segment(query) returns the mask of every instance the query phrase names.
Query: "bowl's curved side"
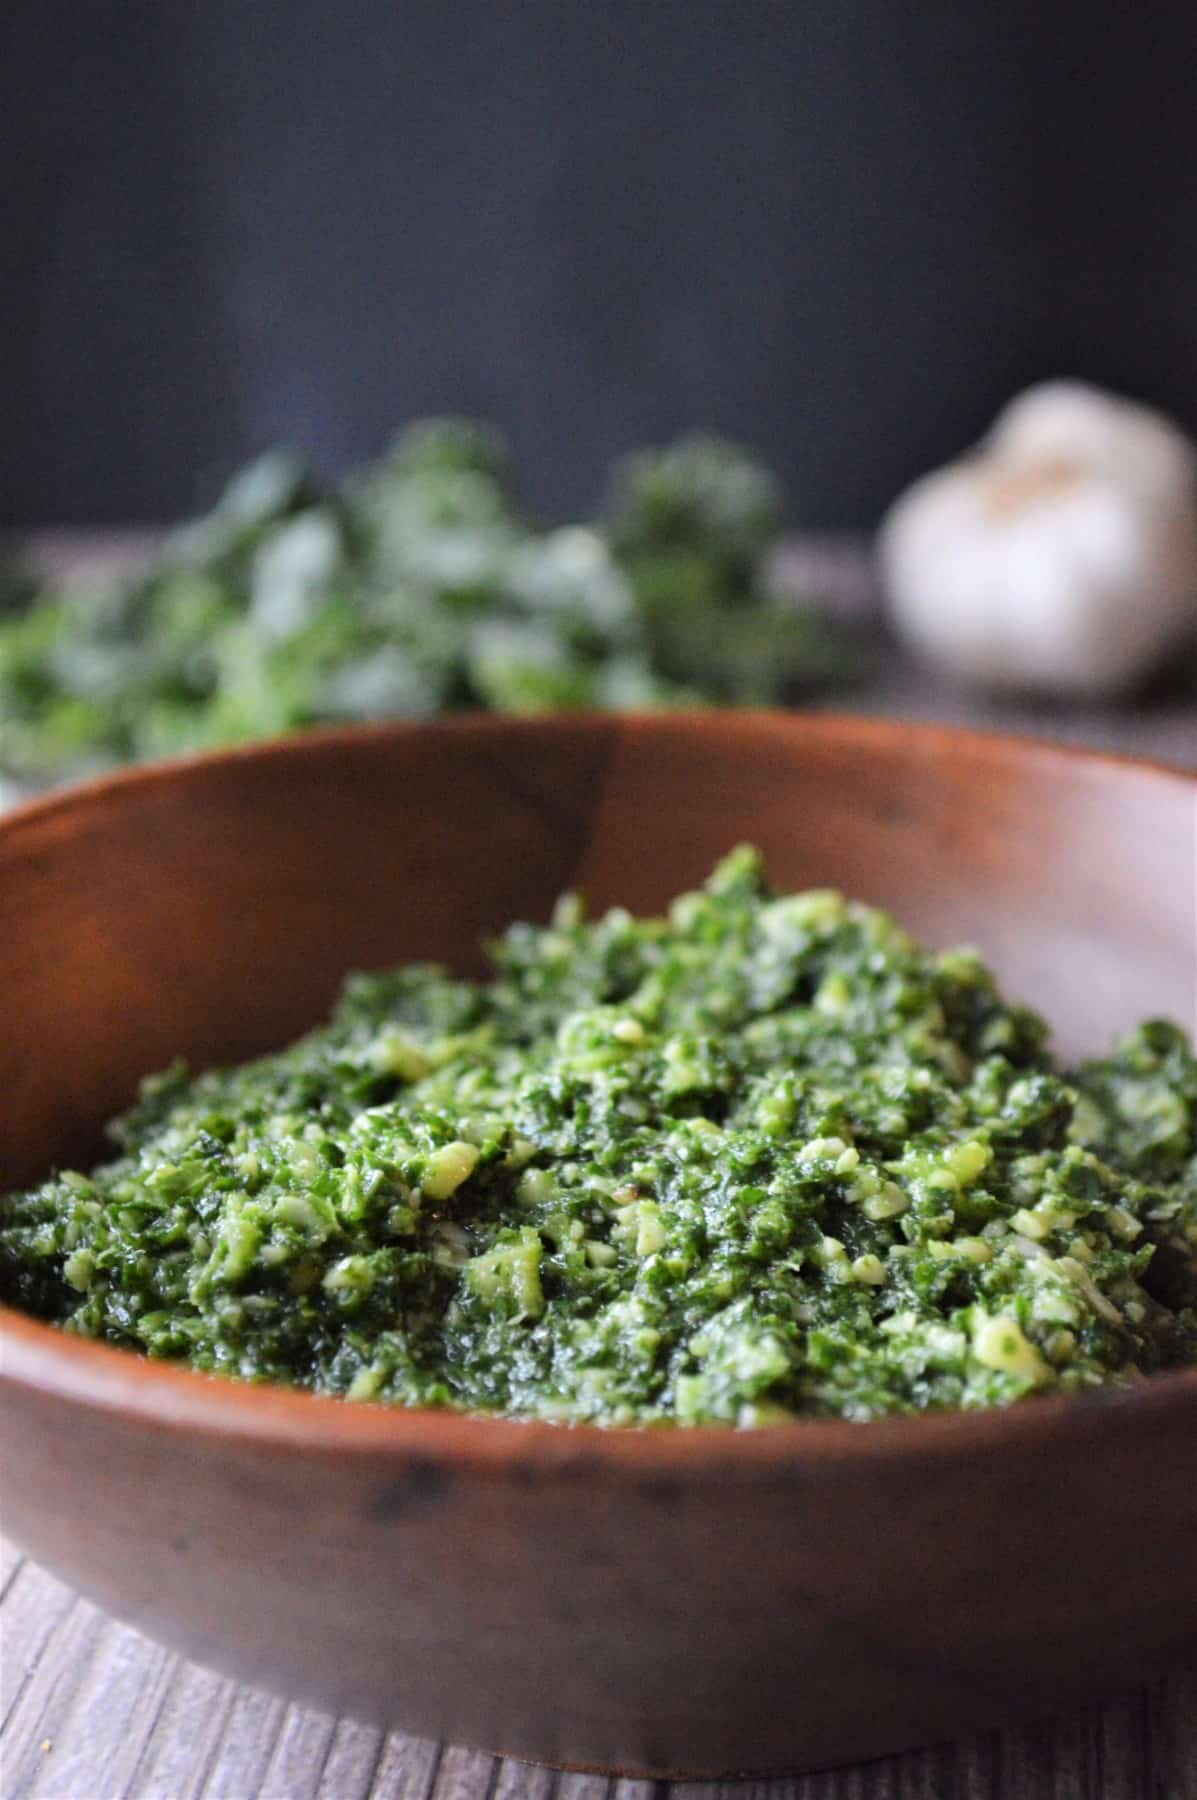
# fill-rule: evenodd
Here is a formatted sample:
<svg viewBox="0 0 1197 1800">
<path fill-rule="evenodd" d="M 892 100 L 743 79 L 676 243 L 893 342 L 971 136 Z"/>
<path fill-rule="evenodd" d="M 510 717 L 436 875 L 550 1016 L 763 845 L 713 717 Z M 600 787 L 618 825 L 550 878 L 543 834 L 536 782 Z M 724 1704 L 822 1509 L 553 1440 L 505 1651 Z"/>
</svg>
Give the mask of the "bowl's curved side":
<svg viewBox="0 0 1197 1800">
<path fill-rule="evenodd" d="M 0 1427 L 8 1531 L 121 1615 L 240 1675 L 368 1717 L 545 1759 L 636 1768 L 771 1769 L 868 1754 L 1058 1702 L 1192 1646 L 1197 1615 L 1189 1550 L 1197 1514 L 1197 1374 L 1163 1378 L 1127 1396 L 992 1415 L 745 1435 L 568 1432 L 365 1409 L 211 1382 L 63 1337 L 0 1311 Z M 197 1062 L 241 1056 L 284 1038 L 317 1018 L 345 968 L 425 955 L 461 962 L 479 937 L 580 877 L 598 901 L 657 906 L 736 840 L 756 838 L 784 884 L 835 883 L 888 905 L 932 939 L 974 938 L 1017 990 L 1062 1020 L 1073 1042 L 1156 1009 L 1189 1014 L 1194 994 L 1194 783 L 1151 767 L 938 731 L 836 720 L 723 717 L 482 722 L 325 735 L 124 777 L 26 808 L 0 823 L 0 976 L 13 1024 L 0 1046 L 6 1105 L 3 1182 L 87 1152 L 99 1121 L 127 1099 L 138 1075 L 183 1050 Z"/>
<path fill-rule="evenodd" d="M 335 1711 L 524 1757 L 638 1772 L 780 1770 L 872 1755 L 1057 1706 L 1197 1652 L 1197 1584 L 1190 1555 L 1197 1487 L 1197 1378 L 1182 1375 L 1115 1399 L 868 1427 L 798 1427 L 747 1438 L 715 1431 L 654 1437 L 395 1415 L 353 1408 L 354 1430 L 325 1437 L 226 1429 L 132 1405 L 117 1411 L 13 1379 L 0 1380 L 7 1527 L 39 1557 L 115 1612 L 201 1661 Z M 490 1440 L 480 1455 L 469 1444 L 471 1428 Z"/>
</svg>

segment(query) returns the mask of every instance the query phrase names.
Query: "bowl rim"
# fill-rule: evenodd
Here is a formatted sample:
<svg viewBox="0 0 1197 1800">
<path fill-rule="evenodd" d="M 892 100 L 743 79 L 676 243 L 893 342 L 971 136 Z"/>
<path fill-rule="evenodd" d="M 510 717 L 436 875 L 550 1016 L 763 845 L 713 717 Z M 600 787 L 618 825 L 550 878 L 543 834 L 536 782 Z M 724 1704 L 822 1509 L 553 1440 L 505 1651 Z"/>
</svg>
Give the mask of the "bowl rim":
<svg viewBox="0 0 1197 1800">
<path fill-rule="evenodd" d="M 57 1397 L 66 1405 L 124 1414 L 130 1422 L 181 1434 L 334 1457 L 350 1453 L 401 1461 L 435 1461 L 483 1470 L 618 1472 L 639 1478 L 673 1473 L 753 1480 L 776 1478 L 799 1465 L 859 1465 L 1014 1453 L 1068 1432 L 1088 1436 L 1098 1415 L 1143 1424 L 1197 1422 L 1197 1367 L 1158 1373 L 1129 1388 L 1101 1388 L 1080 1396 L 1055 1396 L 1021 1406 L 916 1414 L 865 1421 L 806 1419 L 749 1432 L 712 1424 L 685 1428 L 553 1423 L 363 1402 L 201 1372 L 72 1334 L 0 1303 L 0 1385 Z M 1150 757 L 1085 748 L 1036 736 L 842 712 L 787 713 L 779 709 L 698 709 L 668 712 L 570 713 L 517 718 L 483 714 L 327 728 L 115 770 L 23 802 L 0 819 L 0 847 L 44 821 L 121 802 L 123 795 L 199 778 L 207 768 L 284 761 L 438 735 L 589 734 L 614 744 L 628 730 L 705 737 L 782 734 L 814 744 L 884 748 L 912 740 L 922 753 L 1066 763 L 1099 779 L 1124 771 L 1159 778 L 1189 793 L 1197 810 L 1197 773 Z"/>
<path fill-rule="evenodd" d="M 625 731 L 669 733 L 676 729 L 705 738 L 737 733 L 763 737 L 780 731 L 798 738 L 870 745 L 878 751 L 901 740 L 916 740 L 927 752 L 949 751 L 998 760 L 1043 759 L 1101 772 L 1122 771 L 1158 777 L 1197 796 L 1197 767 L 1190 769 L 1144 753 L 1099 749 L 1042 735 L 851 711 L 796 711 L 775 707 L 703 707 L 654 710 L 589 710 L 521 715 L 469 712 L 359 724 L 314 726 L 274 737 L 109 768 L 62 786 L 36 792 L 0 814 L 0 841 L 22 826 L 101 802 L 108 794 L 166 785 L 215 766 L 240 766 L 349 749 L 357 743 L 380 744 L 440 736 L 573 735 L 579 732 L 614 741 Z"/>
</svg>

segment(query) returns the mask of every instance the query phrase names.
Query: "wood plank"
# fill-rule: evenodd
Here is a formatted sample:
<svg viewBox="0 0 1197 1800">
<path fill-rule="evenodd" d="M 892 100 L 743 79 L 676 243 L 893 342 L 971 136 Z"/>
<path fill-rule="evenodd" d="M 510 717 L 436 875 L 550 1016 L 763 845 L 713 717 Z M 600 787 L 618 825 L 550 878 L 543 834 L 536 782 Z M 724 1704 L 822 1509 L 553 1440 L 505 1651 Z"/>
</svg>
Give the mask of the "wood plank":
<svg viewBox="0 0 1197 1800">
<path fill-rule="evenodd" d="M 217 1744 L 213 1761 L 197 1794 L 197 1800 L 241 1800 L 265 1794 L 264 1777 L 287 1710 L 285 1703 L 256 1689 L 236 1688 Z"/>
<path fill-rule="evenodd" d="M 0 1606 L 1 1672 L 7 1717 L 0 1739 L 0 1789 L 7 1800 L 227 1800 L 666 1800 L 666 1785 L 552 1771 L 402 1737 L 290 1705 L 185 1663 L 100 1614 L 38 1568 L 20 1565 Z M 1150 1692 L 1128 1695 L 1062 1717 L 862 1766 L 766 1782 L 692 1784 L 674 1791 L 677 1800 L 1037 1800 L 1197 1800 L 1197 1672 L 1177 1675 Z"/>
<path fill-rule="evenodd" d="M 92 1659 L 106 1625 L 94 1608 L 77 1599 L 54 1621 L 4 1723 L 2 1768 L 7 1793 L 30 1796 L 52 1753 L 72 1760 L 91 1755 L 89 1733 L 78 1734 L 71 1724 L 76 1695 L 91 1673 Z"/>
<path fill-rule="evenodd" d="M 287 1800 L 314 1800 L 331 1750 L 335 1729 L 335 1720 L 328 1715 L 289 1705 L 286 1709 L 261 1784 L 262 1796 L 285 1796 Z"/>
<path fill-rule="evenodd" d="M 441 1758 L 441 1746 L 429 1740 L 409 1738 L 393 1732 L 386 1740 L 370 1794 L 370 1800 L 427 1800 L 435 1782 Z"/>
<path fill-rule="evenodd" d="M 232 1701 L 234 1684 L 214 1673 L 183 1662 L 175 1662 L 173 1676 L 158 1715 L 141 1747 L 140 1758 L 132 1773 L 129 1788 L 130 1800 L 196 1800 L 212 1764 Z"/>
<path fill-rule="evenodd" d="M 351 1720 L 340 1720 L 337 1724 L 317 1792 L 318 1800 L 368 1800 L 384 1746 L 385 1735 L 382 1731 Z"/>
<path fill-rule="evenodd" d="M 555 1800 L 611 1800 L 612 1782 L 605 1776 L 576 1773 L 562 1773 L 559 1778 Z"/>
<path fill-rule="evenodd" d="M 105 1787 L 118 1794 L 126 1793 L 146 1740 L 152 1735 L 178 1662 L 172 1654 L 138 1634 L 121 1628 L 90 1607 L 86 1608 L 90 1653 L 78 1657 L 67 1700 L 65 1685 L 53 1688 L 40 1730 L 55 1745 L 52 1753 L 45 1755 L 26 1787 L 31 1800 L 77 1800 L 77 1796 L 101 1794 Z M 64 1671 L 70 1671 L 70 1662 L 64 1654 Z M 46 1658 L 57 1661 L 56 1647 Z"/>
<path fill-rule="evenodd" d="M 432 1793 L 432 1800 L 488 1800 L 496 1777 L 496 1759 L 489 1754 L 458 1748 L 446 1747 L 441 1758 Z"/>
<path fill-rule="evenodd" d="M 71 1591 L 26 1561 L 18 1569 L 0 1608 L 4 1652 L 0 1660 L 0 1732 L 7 1738 L 12 1717 L 30 1683 L 35 1679 L 49 1643 L 68 1616 L 82 1604 Z"/>
<path fill-rule="evenodd" d="M 556 1775 L 552 1770 L 506 1759 L 499 1764 L 494 1792 L 491 1800 L 553 1800 Z"/>
</svg>

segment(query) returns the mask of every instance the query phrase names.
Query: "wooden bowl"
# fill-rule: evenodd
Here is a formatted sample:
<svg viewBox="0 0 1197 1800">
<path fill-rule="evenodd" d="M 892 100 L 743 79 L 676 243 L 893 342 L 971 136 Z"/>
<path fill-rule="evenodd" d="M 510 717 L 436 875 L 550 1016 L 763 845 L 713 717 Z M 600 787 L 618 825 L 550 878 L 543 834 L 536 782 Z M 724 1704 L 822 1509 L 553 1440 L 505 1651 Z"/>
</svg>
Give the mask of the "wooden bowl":
<svg viewBox="0 0 1197 1800">
<path fill-rule="evenodd" d="M 213 1380 L 79 1340 L 8 1312 L 0 1316 L 0 1440 L 5 1528 L 39 1560 L 128 1621 L 239 1677 L 373 1721 L 535 1759 L 640 1772 L 774 1770 L 867 1756 L 1048 1708 L 1152 1673 L 1197 1645 L 1197 1372 L 1166 1375 L 1114 1396 L 868 1425 L 813 1423 L 766 1431 L 600 1432 L 392 1410 Z M 1140 1016 L 1163 1010 L 1190 1022 L 1195 989 L 1195 780 L 1145 765 L 953 732 L 863 721 L 727 715 L 511 722 L 483 719 L 317 736 L 124 775 L 26 808 L 0 823 L 0 1080 L 4 1185 L 94 1153 L 99 1123 L 130 1098 L 138 1077 L 181 1052 L 200 1064 L 261 1051 L 320 1019 L 344 970 L 420 956 L 471 964 L 479 938 L 516 916 L 542 917 L 558 889 L 580 882 L 596 900 L 654 909 L 738 840 L 761 843 L 780 884 L 833 884 L 890 907 L 929 940 L 977 942 L 1011 988 L 1053 1017 L 1066 1050 L 1097 1046 Z"/>
</svg>

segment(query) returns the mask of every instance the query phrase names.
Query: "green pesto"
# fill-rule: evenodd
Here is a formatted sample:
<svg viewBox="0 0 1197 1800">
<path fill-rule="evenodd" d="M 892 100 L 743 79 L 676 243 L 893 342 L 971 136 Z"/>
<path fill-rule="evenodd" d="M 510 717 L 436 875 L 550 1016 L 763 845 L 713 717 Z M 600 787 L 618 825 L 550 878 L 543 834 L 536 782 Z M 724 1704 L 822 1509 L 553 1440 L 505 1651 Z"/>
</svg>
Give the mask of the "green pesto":
<svg viewBox="0 0 1197 1800">
<path fill-rule="evenodd" d="M 367 1399 L 570 1421 L 760 1424 L 799 1415 L 866 1418 L 925 1409 L 1001 1405 L 1035 1394 L 1121 1383 L 1197 1357 L 1197 1063 L 1179 1029 L 1156 1021 L 1133 1032 L 1108 1059 L 1063 1075 L 1051 1061 L 1041 1020 L 1004 1000 L 974 952 L 922 950 L 885 914 L 824 891 L 775 897 L 752 850 L 737 850 L 663 918 L 638 921 L 619 909 L 589 923 L 577 898 L 560 901 L 549 927 L 513 926 L 493 949 L 494 979 L 480 985 L 426 966 L 350 978 L 329 1026 L 250 1066 L 192 1077 L 182 1066 L 146 1082 L 139 1106 L 112 1127 L 121 1155 L 89 1175 L 67 1172 L 7 1201 L 0 1227 L 0 1281 L 8 1300 L 76 1332 L 218 1373 Z"/>
</svg>

